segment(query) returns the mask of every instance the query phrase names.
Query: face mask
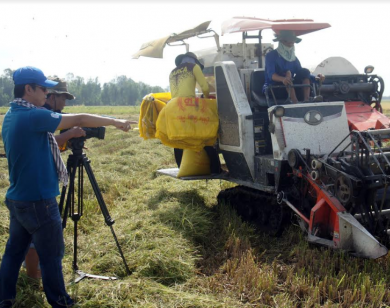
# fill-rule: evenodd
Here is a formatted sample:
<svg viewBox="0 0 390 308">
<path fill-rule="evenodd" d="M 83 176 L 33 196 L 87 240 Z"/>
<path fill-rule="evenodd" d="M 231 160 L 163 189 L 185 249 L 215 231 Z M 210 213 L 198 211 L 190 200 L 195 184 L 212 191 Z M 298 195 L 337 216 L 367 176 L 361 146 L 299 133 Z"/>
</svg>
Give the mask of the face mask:
<svg viewBox="0 0 390 308">
<path fill-rule="evenodd" d="M 286 61 L 291 62 L 295 61 L 296 60 L 295 53 L 295 46 L 289 47 L 285 46 L 283 43 L 279 42 L 278 48 L 276 49 L 280 56 L 284 58 Z"/>
</svg>

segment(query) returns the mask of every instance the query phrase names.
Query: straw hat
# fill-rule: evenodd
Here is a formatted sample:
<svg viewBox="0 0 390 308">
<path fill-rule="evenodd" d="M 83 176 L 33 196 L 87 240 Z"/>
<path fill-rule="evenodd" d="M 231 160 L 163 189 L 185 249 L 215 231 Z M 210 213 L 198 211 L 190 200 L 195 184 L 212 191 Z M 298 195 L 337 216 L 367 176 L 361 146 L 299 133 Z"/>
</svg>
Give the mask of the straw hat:
<svg viewBox="0 0 390 308">
<path fill-rule="evenodd" d="M 57 94 L 66 94 L 66 99 L 71 100 L 75 99 L 75 96 L 74 96 L 68 92 L 67 84 L 65 80 L 58 78 L 60 77 L 54 76 L 50 76 L 52 77 L 48 77 L 48 79 L 59 83 L 55 87 L 48 89 L 49 94 L 50 93 Z"/>
<path fill-rule="evenodd" d="M 297 37 L 294 32 L 295 31 L 287 30 L 280 30 L 279 34 L 275 34 L 275 39 L 273 39 L 274 42 L 279 41 L 283 41 L 283 40 L 291 42 L 297 43 L 301 42 L 302 39 Z"/>
<path fill-rule="evenodd" d="M 191 52 L 187 52 L 187 53 L 179 55 L 176 57 L 175 62 L 176 66 L 179 66 L 181 63 L 184 57 L 190 57 L 194 59 L 199 66 L 200 66 L 202 70 L 204 69 L 204 65 L 200 63 L 200 62 L 195 54 Z"/>
</svg>

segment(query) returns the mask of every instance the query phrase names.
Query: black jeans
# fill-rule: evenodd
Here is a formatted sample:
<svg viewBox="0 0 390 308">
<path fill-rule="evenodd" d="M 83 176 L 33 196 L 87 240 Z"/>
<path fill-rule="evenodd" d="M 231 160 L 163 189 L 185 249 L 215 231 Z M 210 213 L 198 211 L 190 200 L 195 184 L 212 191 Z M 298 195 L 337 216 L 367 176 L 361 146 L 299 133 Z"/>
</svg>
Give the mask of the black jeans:
<svg viewBox="0 0 390 308">
<path fill-rule="evenodd" d="M 73 305 L 73 301 L 66 292 L 65 287 L 62 270 L 62 260 L 64 253 L 64 247 L 63 232 L 60 214 L 56 198 L 51 198 L 34 202 L 26 201 L 16 201 L 8 199 L 5 202 L 10 212 L 10 218 L 9 237 L 0 267 L 0 307 L 11 307 L 16 295 L 16 285 L 20 268 L 32 240 L 33 240 L 40 259 L 40 263 L 42 274 L 42 282 L 47 299 L 50 305 L 55 308 L 65 307 L 69 307 Z"/>
</svg>

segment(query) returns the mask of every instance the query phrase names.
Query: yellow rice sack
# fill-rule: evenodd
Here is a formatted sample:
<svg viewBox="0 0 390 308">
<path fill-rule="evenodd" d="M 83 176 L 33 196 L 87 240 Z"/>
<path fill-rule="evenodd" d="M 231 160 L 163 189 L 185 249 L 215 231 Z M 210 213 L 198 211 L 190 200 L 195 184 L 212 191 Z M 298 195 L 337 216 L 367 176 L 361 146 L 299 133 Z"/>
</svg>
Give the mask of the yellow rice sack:
<svg viewBox="0 0 390 308">
<path fill-rule="evenodd" d="M 205 150 L 203 148 L 201 151 L 197 152 L 190 150 L 185 149 L 183 152 L 182 160 L 180 166 L 179 172 L 177 177 L 181 177 L 201 175 L 206 175 L 210 174 L 210 161 L 208 156 Z"/>
<path fill-rule="evenodd" d="M 138 124 L 139 126 L 139 130 L 140 136 L 145 139 L 149 139 L 156 138 L 155 133 L 156 135 L 156 122 L 160 112 L 165 107 L 167 102 L 171 99 L 171 95 L 169 91 L 165 93 L 154 93 L 146 95 L 143 99 L 140 109 L 140 115 Z"/>
<path fill-rule="evenodd" d="M 167 131 L 169 139 L 174 140 L 178 140 L 186 138 L 198 139 L 205 140 L 213 138 L 216 138 L 218 130 L 219 121 L 216 100 L 214 99 L 208 99 L 185 97 L 179 97 L 171 100 L 167 106 L 166 114 L 167 118 Z"/>
<path fill-rule="evenodd" d="M 217 110 L 216 100 L 212 99 L 186 98 L 173 98 L 160 113 L 156 123 L 156 138 L 159 138 L 165 145 L 176 148 L 193 150 L 197 152 L 201 151 L 205 146 L 212 145 L 216 142 L 219 122 Z"/>
</svg>

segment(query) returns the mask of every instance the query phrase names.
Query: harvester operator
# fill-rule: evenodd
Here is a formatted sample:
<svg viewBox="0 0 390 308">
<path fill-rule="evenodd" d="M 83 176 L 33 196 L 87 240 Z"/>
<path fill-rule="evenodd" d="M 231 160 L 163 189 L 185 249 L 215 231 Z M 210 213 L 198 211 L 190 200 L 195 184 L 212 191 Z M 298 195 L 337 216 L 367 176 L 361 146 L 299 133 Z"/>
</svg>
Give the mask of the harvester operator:
<svg viewBox="0 0 390 308">
<path fill-rule="evenodd" d="M 279 42 L 277 49 L 274 50 L 268 53 L 265 58 L 265 83 L 263 89 L 264 93 L 269 90 L 270 86 L 284 85 L 287 88 L 274 88 L 272 90 L 276 99 L 286 99 L 289 93 L 290 100 L 294 103 L 301 101 L 310 102 L 310 87 L 289 87 L 293 85 L 310 85 L 310 83 L 315 81 L 314 75 L 311 75 L 309 70 L 302 67 L 299 60 L 295 55 L 295 43 L 298 43 L 302 40 L 295 35 L 294 31 L 286 30 L 281 30 L 279 34 L 275 34 L 275 39 L 272 41 Z M 321 74 L 317 74 L 321 82 L 326 78 Z"/>
<path fill-rule="evenodd" d="M 196 97 L 195 94 L 196 83 L 198 83 L 202 90 L 204 98 L 209 98 L 209 86 L 203 74 L 204 65 L 200 62 L 195 54 L 189 51 L 185 54 L 178 55 L 175 60 L 176 67 L 170 74 L 169 79 L 171 95 L 172 98 L 181 97 Z M 203 147 L 210 160 L 210 169 L 211 173 L 220 173 L 221 169 L 218 155 L 214 147 L 210 146 Z M 174 154 L 177 165 L 180 167 L 183 154 L 183 150 L 181 149 L 174 148 Z"/>
<path fill-rule="evenodd" d="M 56 198 L 59 194 L 59 180 L 66 185 L 68 178 L 66 168 L 61 158 L 58 146 L 53 136 L 54 130 L 70 128 L 75 126 L 84 127 L 95 127 L 111 125 L 126 132 L 131 128 L 129 121 L 86 114 L 60 114 L 42 108 L 46 101 L 47 89 L 57 85 L 57 82 L 48 80 L 40 69 L 33 67 L 23 67 L 16 70 L 13 75 L 14 85 L 14 97 L 9 110 L 5 115 L 2 128 L 2 136 L 6 155 L 8 162 L 10 187 L 7 191 L 5 203 L 10 213 L 9 238 L 6 245 L 0 268 L 0 307 L 5 308 L 11 307 L 15 304 L 16 287 L 19 271 L 30 244 L 33 240 L 40 259 L 43 286 L 48 301 L 51 306 L 57 308 L 74 306 L 74 303 L 66 291 L 62 271 L 62 260 L 64 253 L 64 244 L 61 219 Z"/>
</svg>

